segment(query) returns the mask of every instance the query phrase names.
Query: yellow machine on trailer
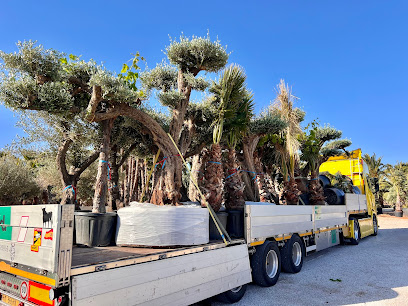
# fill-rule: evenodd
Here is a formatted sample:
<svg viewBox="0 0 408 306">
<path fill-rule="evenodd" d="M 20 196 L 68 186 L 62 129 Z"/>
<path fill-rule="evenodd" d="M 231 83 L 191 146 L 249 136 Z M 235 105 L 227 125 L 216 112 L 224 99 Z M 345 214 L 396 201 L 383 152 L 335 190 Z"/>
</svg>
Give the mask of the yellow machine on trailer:
<svg viewBox="0 0 408 306">
<path fill-rule="evenodd" d="M 345 203 L 347 208 L 349 224 L 348 228 L 343 229 L 343 234 L 344 238 L 349 239 L 352 244 L 358 244 L 360 239 L 370 235 L 377 235 L 378 228 L 377 215 L 377 211 L 375 202 L 375 198 L 369 186 L 370 183 L 368 179 L 368 168 L 363 161 L 362 156 L 361 149 L 357 149 L 346 154 L 339 156 L 329 158 L 327 162 L 323 163 L 320 167 L 320 173 L 327 172 L 334 175 L 339 172 L 343 175 L 348 176 L 351 180 L 354 186 L 358 187 L 362 195 L 357 196 L 354 194 L 345 194 Z"/>
</svg>

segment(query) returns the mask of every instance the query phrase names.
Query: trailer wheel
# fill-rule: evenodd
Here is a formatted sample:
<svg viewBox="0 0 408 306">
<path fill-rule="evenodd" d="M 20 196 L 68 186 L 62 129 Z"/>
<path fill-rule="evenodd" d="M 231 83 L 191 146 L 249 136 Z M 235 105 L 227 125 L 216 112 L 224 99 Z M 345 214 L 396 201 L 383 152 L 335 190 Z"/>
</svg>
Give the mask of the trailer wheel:
<svg viewBox="0 0 408 306">
<path fill-rule="evenodd" d="M 377 215 L 373 215 L 373 227 L 374 231 L 373 236 L 377 236 L 378 232 L 378 222 L 376 216 Z"/>
<path fill-rule="evenodd" d="M 245 293 L 247 288 L 247 284 L 240 286 L 232 289 L 220 294 L 216 297 L 217 300 L 224 303 L 229 304 L 235 303 L 241 300 Z"/>
<path fill-rule="evenodd" d="M 287 242 L 281 250 L 282 266 L 282 270 L 289 273 L 296 273 L 300 272 L 302 268 L 305 251 L 304 245 L 302 239 L 297 235 L 293 235 L 291 239 Z"/>
<path fill-rule="evenodd" d="M 358 245 L 361 238 L 360 229 L 359 224 L 357 219 L 352 217 L 351 219 L 350 217 L 350 221 L 354 221 L 354 237 L 356 238 L 351 238 L 350 240 L 350 244 L 354 245 Z"/>
<path fill-rule="evenodd" d="M 279 248 L 276 242 L 267 241 L 263 244 L 257 247 L 256 248 L 256 252 L 252 255 L 251 259 L 251 263 L 252 273 L 253 282 L 260 286 L 265 287 L 269 287 L 275 285 L 278 280 L 281 270 L 281 258 Z"/>
</svg>

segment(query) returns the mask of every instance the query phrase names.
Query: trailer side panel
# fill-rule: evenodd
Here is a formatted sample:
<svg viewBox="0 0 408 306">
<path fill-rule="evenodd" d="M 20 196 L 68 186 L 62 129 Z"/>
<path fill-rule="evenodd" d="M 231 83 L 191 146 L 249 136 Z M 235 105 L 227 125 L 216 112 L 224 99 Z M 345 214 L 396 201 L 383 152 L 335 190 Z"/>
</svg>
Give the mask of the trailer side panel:
<svg viewBox="0 0 408 306">
<path fill-rule="evenodd" d="M 251 274 L 247 246 L 243 244 L 224 248 L 171 258 L 103 271 L 81 275 L 73 277 L 71 287 L 72 305 L 135 305 L 139 304 L 154 305 L 188 305 L 247 283 L 251 282 Z"/>
</svg>

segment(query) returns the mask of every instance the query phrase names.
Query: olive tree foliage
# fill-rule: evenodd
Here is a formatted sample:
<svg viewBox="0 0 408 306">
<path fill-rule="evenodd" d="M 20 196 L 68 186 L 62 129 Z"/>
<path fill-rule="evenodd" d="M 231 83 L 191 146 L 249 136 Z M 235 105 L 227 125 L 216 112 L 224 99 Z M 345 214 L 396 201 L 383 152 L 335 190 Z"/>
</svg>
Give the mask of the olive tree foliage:
<svg viewBox="0 0 408 306">
<path fill-rule="evenodd" d="M 0 159 L 0 203 L 4 205 L 19 204 L 22 200 L 31 198 L 40 194 L 40 188 L 35 180 L 35 175 L 34 170 L 27 161 L 6 153 Z"/>
<path fill-rule="evenodd" d="M 61 126 L 63 139 L 58 148 L 57 163 L 64 186 L 75 186 L 82 172 L 94 161 L 98 158 L 97 150 L 90 155 L 72 172 L 68 171 L 66 164 L 66 154 L 70 147 L 75 141 L 70 135 L 73 123 L 86 117 L 86 110 L 92 94 L 92 88 L 96 83 L 104 89 L 102 98 L 111 101 L 120 101 L 131 103 L 137 100 L 139 93 L 130 88 L 129 84 L 93 61 L 84 61 L 79 57 L 72 55 L 67 56 L 63 53 L 52 49 L 47 49 L 33 41 L 17 42 L 18 51 L 11 53 L 0 52 L 1 65 L 0 86 L 0 101 L 6 106 L 14 110 L 27 110 L 45 112 L 56 117 L 56 124 Z M 73 202 L 74 198 L 73 193 L 68 188 L 62 202 Z M 103 106 L 99 106 L 98 110 L 103 112 Z"/>
<path fill-rule="evenodd" d="M 194 132 L 194 125 L 190 119 L 186 117 L 192 90 L 204 90 L 207 85 L 205 80 L 197 76 L 200 71 L 215 72 L 224 67 L 228 59 L 228 55 L 224 47 L 217 41 L 213 42 L 209 37 L 195 37 L 189 38 L 182 36 L 179 41 L 171 40 L 170 45 L 165 49 L 169 64 L 161 63 L 154 68 L 146 70 L 141 76 L 142 86 L 147 92 L 155 91 L 160 102 L 169 108 L 170 120 L 168 132 L 182 150 L 181 154 L 185 154 L 191 143 Z M 157 204 L 174 203 L 179 202 L 182 179 L 182 166 L 180 158 L 174 158 L 178 153 L 166 131 L 152 116 L 141 109 L 132 108 L 126 100 L 122 101 L 110 100 L 106 112 L 97 114 L 97 107 L 103 101 L 104 87 L 93 86 L 93 94 L 88 107 L 87 120 L 100 121 L 119 116 L 127 116 L 141 123 L 151 136 L 155 144 L 162 153 L 162 157 L 169 157 L 166 163 L 166 167 L 160 171 L 151 201 Z"/>
</svg>

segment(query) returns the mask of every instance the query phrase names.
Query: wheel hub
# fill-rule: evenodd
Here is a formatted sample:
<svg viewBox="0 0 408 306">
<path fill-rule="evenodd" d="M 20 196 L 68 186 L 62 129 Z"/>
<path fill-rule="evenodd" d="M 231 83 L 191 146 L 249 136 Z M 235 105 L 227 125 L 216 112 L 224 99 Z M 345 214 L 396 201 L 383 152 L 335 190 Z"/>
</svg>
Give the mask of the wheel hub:
<svg viewBox="0 0 408 306">
<path fill-rule="evenodd" d="M 293 262 L 295 266 L 299 266 L 301 262 L 302 258 L 302 252 L 300 244 L 297 242 L 296 241 L 293 245 L 292 250 L 292 262 Z"/>
<path fill-rule="evenodd" d="M 266 258 L 266 272 L 269 278 L 274 278 L 276 275 L 278 271 L 278 257 L 275 251 L 274 250 L 270 250 L 267 255 Z"/>
</svg>

